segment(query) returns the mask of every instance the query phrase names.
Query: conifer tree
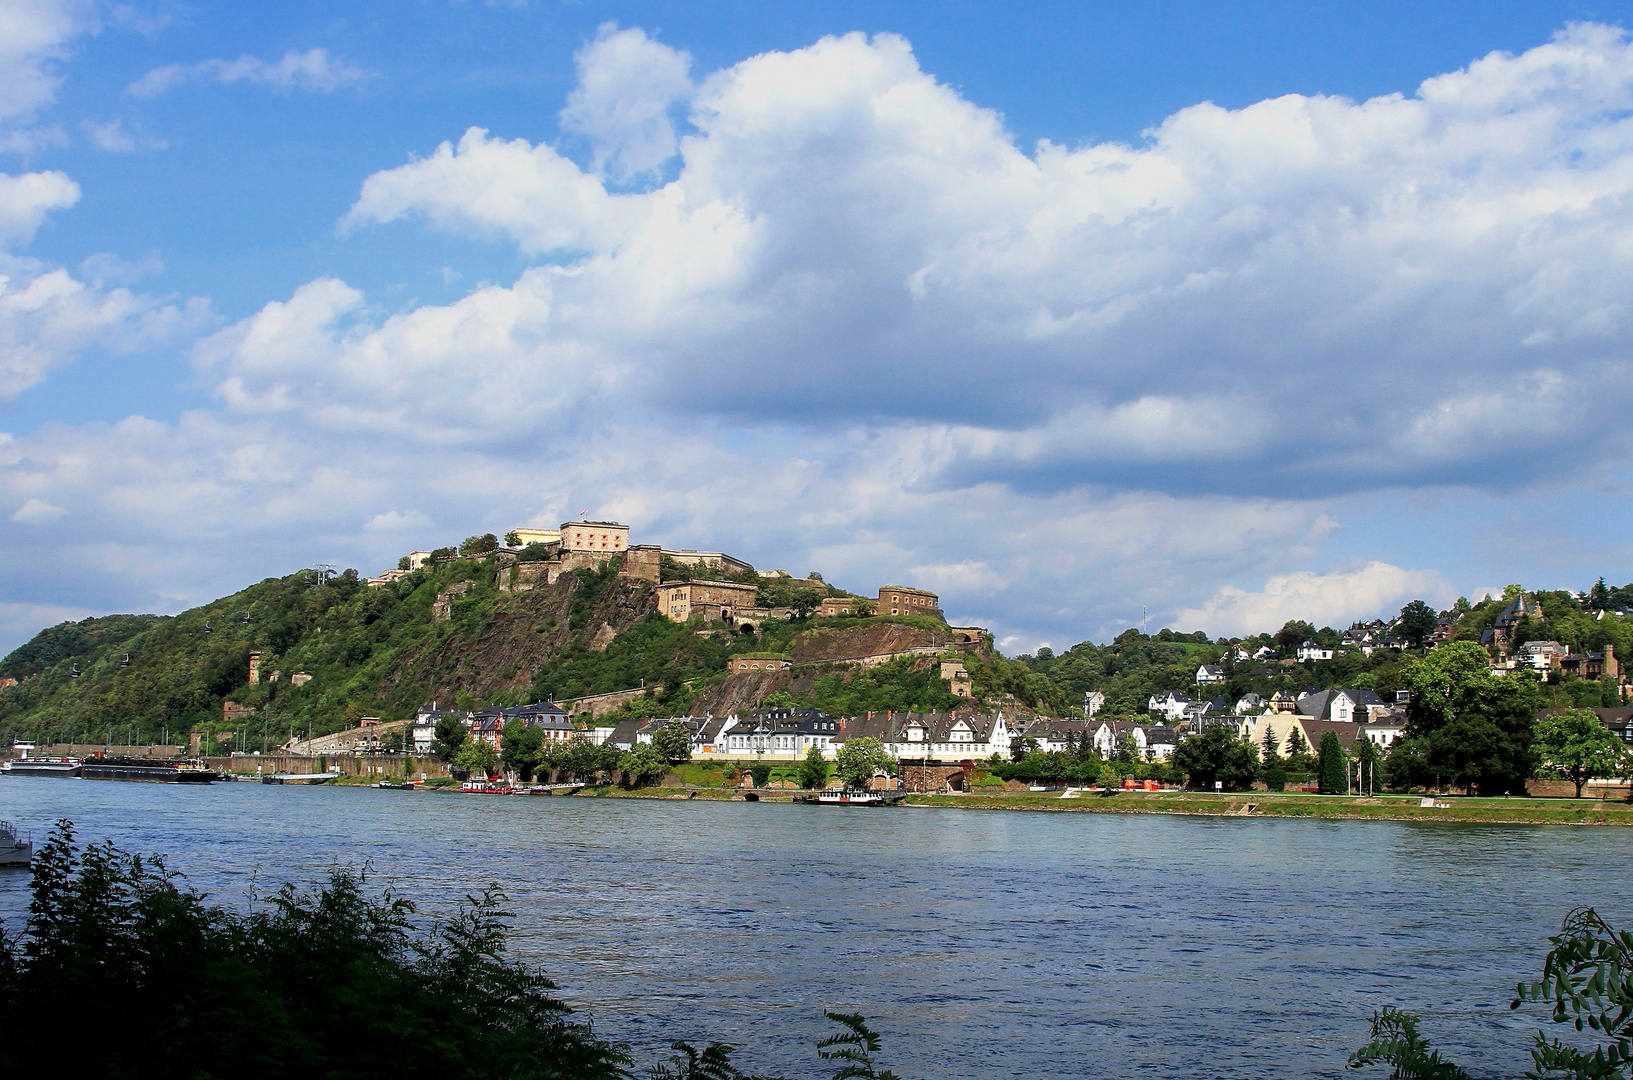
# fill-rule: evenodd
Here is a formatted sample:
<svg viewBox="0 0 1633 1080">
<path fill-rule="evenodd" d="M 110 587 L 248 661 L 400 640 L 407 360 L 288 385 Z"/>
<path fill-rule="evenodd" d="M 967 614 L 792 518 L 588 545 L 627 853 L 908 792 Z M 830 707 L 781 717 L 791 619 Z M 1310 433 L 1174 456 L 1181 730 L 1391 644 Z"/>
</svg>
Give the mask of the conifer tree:
<svg viewBox="0 0 1633 1080">
<path fill-rule="evenodd" d="M 1319 792 L 1323 794 L 1342 794 L 1347 792 L 1346 771 L 1346 758 L 1336 733 L 1329 731 L 1322 736 L 1318 752 L 1318 778 Z"/>
</svg>

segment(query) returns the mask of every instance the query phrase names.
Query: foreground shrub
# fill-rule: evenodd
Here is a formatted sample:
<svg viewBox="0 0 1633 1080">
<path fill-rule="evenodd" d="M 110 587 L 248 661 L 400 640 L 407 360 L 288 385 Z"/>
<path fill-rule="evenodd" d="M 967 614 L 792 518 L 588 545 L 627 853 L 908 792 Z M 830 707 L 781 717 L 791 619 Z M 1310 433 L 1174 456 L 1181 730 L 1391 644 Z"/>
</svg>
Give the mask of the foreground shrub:
<svg viewBox="0 0 1633 1080">
<path fill-rule="evenodd" d="M 335 869 L 324 886 L 305 892 L 286 885 L 263 906 L 244 915 L 207 903 L 160 860 L 127 854 L 108 843 L 79 847 L 71 822 L 61 821 L 36 856 L 26 927 L 14 937 L 0 929 L 0 1011 L 16 1034 L 0 1055 L 0 1075 L 68 1075 L 186 1080 L 221 1078 L 502 1078 L 518 1080 L 631 1080 L 628 1048 L 603 1040 L 550 993 L 556 987 L 540 973 L 505 956 L 509 914 L 496 888 L 468 898 L 452 919 L 416 930 L 412 902 L 385 891 L 370 895 L 364 874 Z M 872 1064 L 880 1041 L 857 1014 L 826 1013 L 843 1031 L 819 1044 L 819 1056 L 841 1063 L 834 1079 L 895 1080 Z M 714 1043 L 700 1051 L 677 1041 L 678 1054 L 649 1073 L 653 1080 L 752 1080 L 729 1064 L 734 1048 Z"/>
<path fill-rule="evenodd" d="M 36 857 L 27 926 L 17 938 L 0 936 L 0 1007 L 16 1030 L 30 1034 L 7 1047 L 14 1066 L 52 1068 L 68 1052 L 81 1074 L 115 1077 L 462 1076 L 622 1077 L 628 1060 L 621 1049 L 596 1037 L 587 1024 L 573 1022 L 548 979 L 505 957 L 506 913 L 498 891 L 471 897 L 454 918 L 419 934 L 412 926 L 413 904 L 388 892 L 370 897 L 362 874 L 336 869 L 325 886 L 307 893 L 286 885 L 263 908 L 244 916 L 209 904 L 160 861 L 127 854 L 107 843 L 79 848 L 69 822 L 60 822 Z"/>
<path fill-rule="evenodd" d="M 1574 1080 L 1625 1080 L 1633 1074 L 1633 934 L 1613 929 L 1589 907 L 1570 912 L 1559 934 L 1549 939 L 1553 947 L 1545 957 L 1542 980 L 1519 984 L 1511 1009 L 1530 1002 L 1547 1004 L 1553 1023 L 1571 1024 L 1576 1032 L 1592 1032 L 1601 1042 L 1594 1047 L 1570 1046 L 1537 1031 L 1532 1045 L 1533 1070 L 1524 1074 L 1528 1078 L 1568 1078 Z M 1443 1059 L 1418 1032 L 1418 1016 L 1387 1007 L 1374 1014 L 1371 1024 L 1372 1041 L 1349 1057 L 1351 1069 L 1378 1064 L 1392 1066 L 1391 1080 L 1471 1080 L 1467 1071 Z"/>
</svg>

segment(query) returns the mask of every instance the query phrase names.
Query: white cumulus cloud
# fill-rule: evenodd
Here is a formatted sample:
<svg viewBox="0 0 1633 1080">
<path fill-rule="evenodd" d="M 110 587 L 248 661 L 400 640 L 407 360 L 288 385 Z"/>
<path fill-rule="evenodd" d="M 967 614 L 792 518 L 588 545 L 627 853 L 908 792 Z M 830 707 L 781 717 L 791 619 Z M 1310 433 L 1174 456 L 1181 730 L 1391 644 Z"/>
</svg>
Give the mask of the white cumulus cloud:
<svg viewBox="0 0 1633 1080">
<path fill-rule="evenodd" d="M 139 351 L 199 333 L 215 321 L 206 302 L 169 303 L 121 288 L 103 289 L 83 283 L 61 269 L 44 270 L 19 260 L 0 264 L 0 402 L 9 400 L 43 380 L 54 369 L 65 365 L 83 350 L 94 346 L 118 353 Z"/>
<path fill-rule="evenodd" d="M 1421 598 L 1438 607 L 1455 597 L 1455 591 L 1434 571 L 1408 570 L 1375 560 L 1354 571 L 1325 574 L 1302 572 L 1270 577 L 1260 591 L 1250 592 L 1231 586 L 1223 587 L 1203 606 L 1178 612 L 1171 625 L 1184 631 L 1201 629 L 1213 636 L 1274 632 L 1289 620 L 1304 620 L 1319 626 L 1347 626 L 1354 620 L 1393 616 L 1408 601 Z"/>
<path fill-rule="evenodd" d="M 677 139 L 670 108 L 688 98 L 693 90 L 689 55 L 653 40 L 640 28 L 620 30 L 611 21 L 601 26 L 596 38 L 576 54 L 579 82 L 561 115 L 563 127 L 587 137 L 592 143 L 595 167 L 621 179 L 655 170 L 676 153 Z"/>
<path fill-rule="evenodd" d="M 48 171 L 16 175 L 0 174 L 0 244 L 28 243 L 50 212 L 74 206 L 80 198 L 79 186 L 65 174 L 57 171 Z"/>
<path fill-rule="evenodd" d="M 1204 103 L 1175 113 L 1137 144 L 1017 147 L 999 118 L 922 72 L 904 39 L 854 34 L 756 57 L 705 77 L 693 96 L 676 179 L 649 193 L 617 194 L 552 148 L 472 130 L 427 158 L 368 178 L 345 226 L 419 216 L 439 228 L 508 238 L 527 251 L 569 253 L 573 271 L 552 281 L 553 321 L 575 353 L 635 364 L 653 400 L 722 417 L 844 424 L 860 418 L 946 425 L 945 470 L 958 482 L 1026 474 L 1030 485 L 1060 489 L 1080 482 L 1300 496 L 1447 480 L 1500 486 L 1528 480 L 1547 461 L 1624 461 L 1613 418 L 1633 402 L 1633 330 L 1622 287 L 1633 270 L 1633 129 L 1633 42 L 1618 28 L 1580 24 L 1522 55 L 1496 53 L 1417 89 L 1364 101 L 1294 94 L 1231 111 Z M 1518 463 L 1491 434 L 1502 417 L 1519 417 L 1539 452 Z"/>
<path fill-rule="evenodd" d="M 312 48 L 303 52 L 290 50 L 278 61 L 271 62 L 247 55 L 234 60 L 214 59 L 191 65 L 170 64 L 151 70 L 127 88 L 132 95 L 146 98 L 155 97 L 188 80 L 211 81 L 226 84 L 244 82 L 271 86 L 280 89 L 326 93 L 363 81 L 370 73 L 329 54 L 325 48 Z"/>
</svg>

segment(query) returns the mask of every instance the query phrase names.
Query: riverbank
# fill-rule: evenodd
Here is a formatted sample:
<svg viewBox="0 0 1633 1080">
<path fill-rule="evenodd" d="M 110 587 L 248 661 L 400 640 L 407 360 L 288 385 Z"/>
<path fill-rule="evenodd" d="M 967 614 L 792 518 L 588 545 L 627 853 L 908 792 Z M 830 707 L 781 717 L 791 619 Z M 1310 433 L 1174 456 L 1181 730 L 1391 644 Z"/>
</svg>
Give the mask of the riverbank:
<svg viewBox="0 0 1633 1080">
<path fill-rule="evenodd" d="M 1012 810 L 1075 813 L 1150 814 L 1204 816 L 1348 820 L 1401 820 L 1492 824 L 1633 825 L 1633 804 L 1586 799 L 1494 798 L 1436 796 L 1436 806 L 1422 807 L 1420 796 L 1383 795 L 1372 798 L 1279 793 L 1213 794 L 1201 792 L 1083 792 L 1072 798 L 1062 798 L 1059 792 L 1023 792 L 982 794 L 908 795 L 902 805 L 977 810 Z M 629 790 L 605 787 L 583 790 L 576 797 L 688 800 L 692 799 L 741 800 L 744 794 L 740 789 L 692 789 L 657 787 Z M 788 790 L 756 791 L 761 802 L 787 802 L 803 792 Z"/>
<path fill-rule="evenodd" d="M 1061 798 L 1059 793 L 1024 792 L 958 795 L 917 795 L 908 797 L 906 805 L 953 807 L 968 809 L 1270 817 L 1345 820 L 1400 820 L 1498 824 L 1633 825 L 1633 804 L 1583 799 L 1493 798 L 1437 796 L 1434 806 L 1423 806 L 1421 797 L 1385 795 L 1373 797 L 1257 793 L 1218 795 L 1200 792 L 1115 792 L 1108 794 L 1085 791 L 1075 798 Z"/>
</svg>

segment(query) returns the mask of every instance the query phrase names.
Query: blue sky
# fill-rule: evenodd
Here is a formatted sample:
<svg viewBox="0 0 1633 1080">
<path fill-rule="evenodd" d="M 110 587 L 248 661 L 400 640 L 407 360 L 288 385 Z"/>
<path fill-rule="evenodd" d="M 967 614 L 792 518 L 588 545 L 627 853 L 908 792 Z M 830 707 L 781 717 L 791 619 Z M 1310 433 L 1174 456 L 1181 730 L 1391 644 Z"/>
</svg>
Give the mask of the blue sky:
<svg viewBox="0 0 1633 1080">
<path fill-rule="evenodd" d="M 593 509 L 631 521 L 637 539 L 713 547 L 866 590 L 887 579 L 939 589 L 951 616 L 991 624 L 1011 651 L 1105 637 L 1139 618 L 1220 633 L 1272 628 L 1287 616 L 1332 623 L 1517 581 L 1541 588 L 1628 579 L 1626 415 L 1633 88 L 1628 4 L 1081 5 L 461 3 L 185 6 L 13 0 L 0 60 L 0 598 L 0 649 L 59 619 L 123 610 L 172 610 L 317 560 L 379 570 L 403 551 Z"/>
</svg>

